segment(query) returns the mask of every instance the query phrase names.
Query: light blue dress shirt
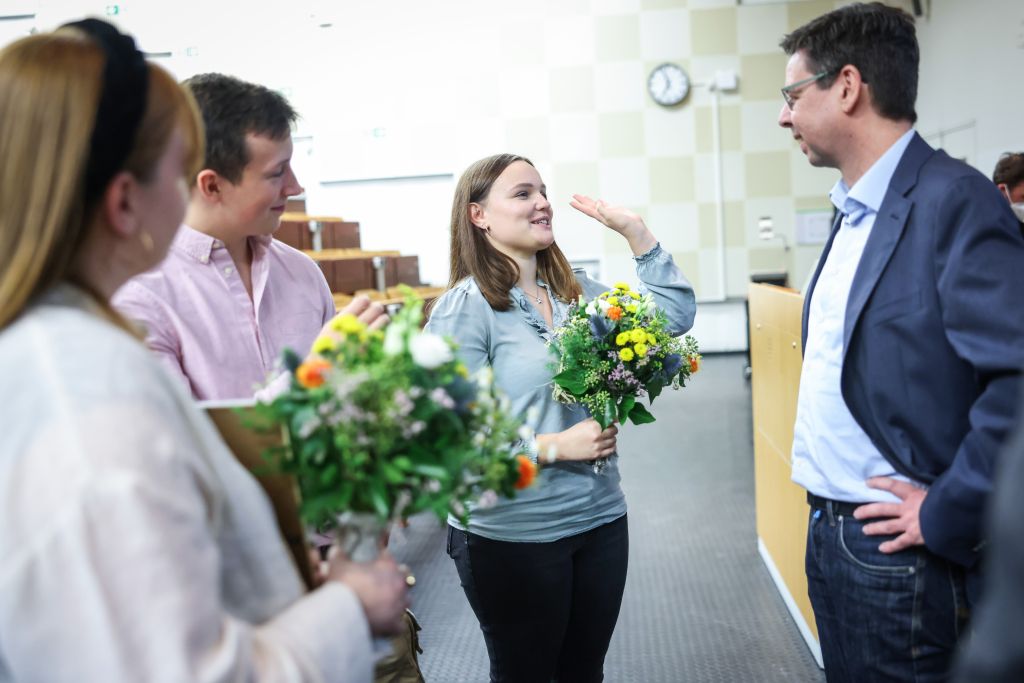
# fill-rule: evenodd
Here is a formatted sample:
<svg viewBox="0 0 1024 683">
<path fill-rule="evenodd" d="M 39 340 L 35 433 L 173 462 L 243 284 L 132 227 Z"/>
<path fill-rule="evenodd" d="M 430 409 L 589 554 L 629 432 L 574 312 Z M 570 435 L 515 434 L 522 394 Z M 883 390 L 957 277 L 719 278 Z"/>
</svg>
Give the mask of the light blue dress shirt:
<svg viewBox="0 0 1024 683">
<path fill-rule="evenodd" d="M 813 291 L 808 312 L 807 336 L 800 385 L 792 455 L 792 480 L 812 493 L 830 499 L 851 502 L 897 502 L 897 498 L 890 493 L 869 488 L 865 482 L 869 477 L 884 476 L 907 480 L 894 470 L 853 417 L 842 396 L 840 384 L 844 351 L 844 323 L 851 286 L 865 247 L 892 177 L 914 133 L 911 129 L 898 139 L 850 189 L 841 178 L 830 192 L 830 199 L 844 217 Z"/>
<path fill-rule="evenodd" d="M 505 311 L 492 310 L 473 278 L 469 277 L 441 296 L 432 310 L 426 330 L 454 339 L 459 345 L 458 354 L 471 372 L 490 364 L 496 384 L 511 400 L 513 412 L 522 417 L 531 414 L 530 426 L 538 433 L 562 432 L 589 416 L 583 407 L 560 404 L 552 398 L 552 367 L 555 357 L 547 345 L 552 335 L 545 321 L 517 286 L 510 293 L 512 307 Z M 600 474 L 595 473 L 591 462 L 559 462 L 542 467 L 535 486 L 519 492 L 514 500 L 502 499 L 496 506 L 485 509 L 472 509 L 468 531 L 495 540 L 526 542 L 548 542 L 578 534 L 620 518 L 626 511 L 616 456 Z M 639 280 L 668 318 L 670 331 L 678 336 L 692 327 L 696 307 L 693 289 L 671 258 L 659 245 L 635 260 Z M 537 285 L 546 289 L 552 303 L 553 323 L 557 328 L 565 319 L 569 303 L 557 300 L 546 284 L 538 279 Z M 587 277 L 583 271 L 575 271 L 587 300 L 610 288 Z M 455 519 L 448 519 L 453 526 L 463 528 Z M 675 457 L 679 454 L 665 453 L 665 457 Z"/>
</svg>

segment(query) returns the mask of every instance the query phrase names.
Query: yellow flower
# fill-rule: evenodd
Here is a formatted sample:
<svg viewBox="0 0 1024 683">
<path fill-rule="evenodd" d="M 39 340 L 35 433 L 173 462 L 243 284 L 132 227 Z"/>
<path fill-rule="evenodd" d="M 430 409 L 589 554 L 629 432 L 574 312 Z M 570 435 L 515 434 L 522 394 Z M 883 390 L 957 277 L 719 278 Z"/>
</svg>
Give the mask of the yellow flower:
<svg viewBox="0 0 1024 683">
<path fill-rule="evenodd" d="M 630 340 L 628 332 L 620 332 L 616 337 L 615 343 L 619 346 L 625 346 Z"/>
<path fill-rule="evenodd" d="M 337 332 L 348 334 L 357 334 L 365 330 L 365 325 L 355 316 L 351 314 L 344 314 L 335 317 L 330 323 L 331 329 Z"/>
<path fill-rule="evenodd" d="M 623 281 L 619 281 L 614 283 L 614 287 L 618 290 L 625 292 L 629 291 L 630 289 L 629 285 Z"/>
<path fill-rule="evenodd" d="M 646 333 L 643 329 L 635 328 L 629 332 L 630 339 L 634 344 L 642 342 L 646 340 Z"/>
<path fill-rule="evenodd" d="M 461 363 L 457 363 L 455 367 L 455 372 L 460 376 L 465 379 L 469 379 L 469 374 L 468 370 L 465 365 Z"/>
<path fill-rule="evenodd" d="M 638 307 L 634 304 L 627 304 L 625 307 L 628 313 L 636 313 Z"/>
<path fill-rule="evenodd" d="M 648 346 L 643 343 L 638 343 L 633 347 L 635 352 L 638 357 L 644 357 L 648 350 Z"/>
<path fill-rule="evenodd" d="M 651 333 L 647 333 L 646 336 L 646 341 L 649 345 L 653 345 L 657 343 L 657 338 Z"/>
<path fill-rule="evenodd" d="M 325 353 L 333 351 L 338 347 L 335 339 L 326 335 L 320 335 L 314 342 L 311 350 L 313 354 L 321 355 Z"/>
<path fill-rule="evenodd" d="M 633 350 L 627 347 L 619 350 L 619 355 L 620 359 L 627 362 L 633 360 L 634 356 Z"/>
<path fill-rule="evenodd" d="M 619 299 L 615 296 L 610 296 L 607 300 L 610 305 L 615 306 L 619 304 Z"/>
<path fill-rule="evenodd" d="M 641 298 L 640 294 L 634 291 L 630 291 L 629 294 L 630 297 L 636 300 L 638 300 Z"/>
</svg>

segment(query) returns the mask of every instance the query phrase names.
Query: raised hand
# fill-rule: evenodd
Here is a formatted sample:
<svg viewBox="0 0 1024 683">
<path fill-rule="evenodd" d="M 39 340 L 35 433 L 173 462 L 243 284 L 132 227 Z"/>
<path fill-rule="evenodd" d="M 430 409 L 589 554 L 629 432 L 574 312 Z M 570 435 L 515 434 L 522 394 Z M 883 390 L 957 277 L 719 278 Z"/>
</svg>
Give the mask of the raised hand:
<svg viewBox="0 0 1024 683">
<path fill-rule="evenodd" d="M 574 194 L 570 206 L 600 222 L 607 227 L 617 232 L 627 239 L 634 254 L 639 255 L 647 252 L 657 244 L 656 239 L 646 226 L 642 218 L 637 214 L 623 207 L 609 205 L 602 200 L 596 200 L 584 195 Z"/>
</svg>

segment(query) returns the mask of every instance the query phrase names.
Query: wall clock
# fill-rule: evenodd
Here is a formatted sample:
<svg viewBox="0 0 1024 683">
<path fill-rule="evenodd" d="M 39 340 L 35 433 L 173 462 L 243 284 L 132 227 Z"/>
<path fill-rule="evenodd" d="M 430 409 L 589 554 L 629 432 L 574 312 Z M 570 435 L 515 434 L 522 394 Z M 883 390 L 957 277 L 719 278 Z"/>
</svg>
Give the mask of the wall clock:
<svg viewBox="0 0 1024 683">
<path fill-rule="evenodd" d="M 647 85 L 649 93 L 654 101 L 663 106 L 674 106 L 686 99 L 690 89 L 690 80 L 688 74 L 680 66 L 670 63 L 664 63 L 654 68 L 648 78 Z"/>
</svg>

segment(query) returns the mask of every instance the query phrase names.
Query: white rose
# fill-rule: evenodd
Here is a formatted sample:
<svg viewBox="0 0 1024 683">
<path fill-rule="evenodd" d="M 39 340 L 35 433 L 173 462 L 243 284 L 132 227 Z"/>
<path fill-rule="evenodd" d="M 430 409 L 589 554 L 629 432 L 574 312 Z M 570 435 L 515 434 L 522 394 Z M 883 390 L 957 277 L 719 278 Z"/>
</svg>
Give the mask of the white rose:
<svg viewBox="0 0 1024 683">
<path fill-rule="evenodd" d="M 404 345 L 404 331 L 398 325 L 391 325 L 386 329 L 383 345 L 383 350 L 386 355 L 391 356 L 395 356 L 402 352 Z"/>
<path fill-rule="evenodd" d="M 429 333 L 421 333 L 416 335 L 410 340 L 409 349 L 415 363 L 420 366 L 429 369 L 435 368 L 454 359 L 452 351 L 447 342 L 439 336 Z"/>
<path fill-rule="evenodd" d="M 595 300 L 603 313 L 606 313 L 611 306 L 606 300 L 602 299 Z"/>
<path fill-rule="evenodd" d="M 597 305 L 592 301 L 585 306 L 585 313 L 589 316 L 594 316 L 597 312 Z"/>
</svg>

